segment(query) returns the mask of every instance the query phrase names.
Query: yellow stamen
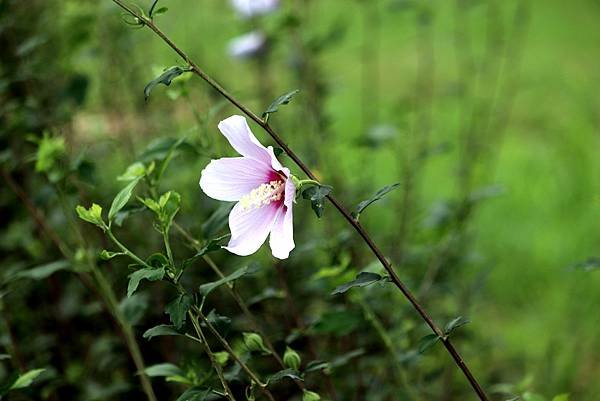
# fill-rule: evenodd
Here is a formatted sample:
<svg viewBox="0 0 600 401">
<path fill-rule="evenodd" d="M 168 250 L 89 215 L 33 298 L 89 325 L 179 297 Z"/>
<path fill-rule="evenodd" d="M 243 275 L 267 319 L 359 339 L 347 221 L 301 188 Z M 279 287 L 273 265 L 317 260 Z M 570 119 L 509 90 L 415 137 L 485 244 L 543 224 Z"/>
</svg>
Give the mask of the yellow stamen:
<svg viewBox="0 0 600 401">
<path fill-rule="evenodd" d="M 275 181 L 271 181 L 268 183 L 262 184 L 240 199 L 240 203 L 243 209 L 259 208 L 272 202 L 281 200 L 284 192 L 284 182 L 279 180 Z"/>
</svg>

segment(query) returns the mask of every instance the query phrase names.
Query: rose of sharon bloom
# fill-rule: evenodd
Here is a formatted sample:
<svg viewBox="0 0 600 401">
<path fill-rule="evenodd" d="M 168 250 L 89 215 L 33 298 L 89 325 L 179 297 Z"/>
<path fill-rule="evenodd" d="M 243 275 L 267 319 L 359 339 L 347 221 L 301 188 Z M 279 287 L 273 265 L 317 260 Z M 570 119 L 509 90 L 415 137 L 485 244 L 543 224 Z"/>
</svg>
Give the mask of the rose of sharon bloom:
<svg viewBox="0 0 600 401">
<path fill-rule="evenodd" d="M 244 117 L 235 115 L 220 122 L 218 128 L 232 146 L 242 157 L 223 158 L 211 161 L 201 174 L 200 186 L 206 195 L 217 200 L 237 202 L 229 215 L 229 223 L 231 238 L 225 249 L 237 255 L 246 256 L 255 253 L 270 235 L 269 243 L 273 256 L 284 260 L 295 246 L 293 238 L 293 219 L 292 210 L 296 189 L 288 169 L 282 166 L 275 156 L 272 147 L 265 148 L 253 135 Z"/>
<path fill-rule="evenodd" d="M 274 11 L 278 8 L 279 0 L 231 0 L 232 5 L 241 16 L 248 18 L 255 16 L 262 15 L 270 13 Z"/>
<path fill-rule="evenodd" d="M 264 34 L 258 31 L 254 31 L 233 39 L 229 43 L 228 48 L 228 52 L 231 57 L 241 59 L 253 57 L 263 49 L 266 42 L 266 38 Z"/>
</svg>

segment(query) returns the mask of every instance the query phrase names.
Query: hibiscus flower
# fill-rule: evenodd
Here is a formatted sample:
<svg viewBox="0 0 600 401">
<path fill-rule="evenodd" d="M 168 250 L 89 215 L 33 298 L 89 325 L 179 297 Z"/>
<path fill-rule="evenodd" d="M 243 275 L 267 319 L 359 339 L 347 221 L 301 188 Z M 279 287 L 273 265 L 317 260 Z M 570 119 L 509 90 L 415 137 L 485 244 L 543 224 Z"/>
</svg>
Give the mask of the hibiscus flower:
<svg viewBox="0 0 600 401">
<path fill-rule="evenodd" d="M 211 161 L 201 173 L 200 186 L 204 193 L 212 198 L 223 201 L 233 201 L 237 202 L 230 213 L 229 220 L 231 238 L 225 249 L 237 255 L 245 256 L 255 253 L 270 235 L 269 243 L 273 256 L 284 260 L 295 246 L 293 238 L 293 216 L 292 211 L 296 190 L 289 169 L 282 166 L 277 159 L 271 146 L 266 148 L 255 137 L 243 116 L 234 115 L 220 122 L 218 128 L 232 146 L 242 157 L 223 158 Z"/>
<path fill-rule="evenodd" d="M 249 18 L 260 15 L 268 14 L 276 10 L 278 7 L 279 0 L 231 0 L 232 5 L 240 15 L 246 18 Z"/>
</svg>

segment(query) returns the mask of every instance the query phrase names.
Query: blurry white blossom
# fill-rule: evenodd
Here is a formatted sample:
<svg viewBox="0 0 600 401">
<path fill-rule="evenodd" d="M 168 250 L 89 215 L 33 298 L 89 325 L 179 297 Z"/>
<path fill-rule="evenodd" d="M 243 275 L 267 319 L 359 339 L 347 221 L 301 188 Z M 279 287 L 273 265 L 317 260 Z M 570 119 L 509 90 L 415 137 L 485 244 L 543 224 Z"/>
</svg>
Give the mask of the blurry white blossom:
<svg viewBox="0 0 600 401">
<path fill-rule="evenodd" d="M 266 36 L 262 33 L 258 31 L 254 31 L 235 38 L 230 41 L 228 47 L 228 52 L 231 57 L 241 59 L 253 57 L 259 53 L 264 49 L 266 42 Z"/>
<path fill-rule="evenodd" d="M 232 5 L 241 16 L 248 18 L 255 16 L 262 15 L 270 13 L 274 11 L 278 8 L 279 0 L 231 0 Z"/>
</svg>

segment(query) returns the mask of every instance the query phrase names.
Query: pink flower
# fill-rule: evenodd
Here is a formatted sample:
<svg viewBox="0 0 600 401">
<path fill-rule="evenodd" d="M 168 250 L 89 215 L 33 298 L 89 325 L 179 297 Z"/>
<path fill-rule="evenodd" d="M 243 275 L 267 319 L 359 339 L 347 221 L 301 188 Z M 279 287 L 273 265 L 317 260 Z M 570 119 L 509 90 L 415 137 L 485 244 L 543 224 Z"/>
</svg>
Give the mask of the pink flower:
<svg viewBox="0 0 600 401">
<path fill-rule="evenodd" d="M 217 200 L 237 202 L 229 215 L 231 238 L 225 249 L 237 255 L 246 256 L 256 252 L 270 234 L 269 242 L 273 256 L 282 259 L 288 258 L 290 252 L 295 246 L 293 238 L 293 221 L 292 210 L 296 189 L 289 170 L 281 165 L 275 156 L 272 147 L 265 148 L 253 135 L 244 117 L 235 115 L 220 122 L 218 128 L 232 146 L 242 157 L 223 158 L 211 161 L 201 174 L 200 186 L 206 195 Z"/>
<path fill-rule="evenodd" d="M 268 14 L 276 10 L 278 7 L 279 0 L 231 0 L 232 5 L 240 15 L 246 18 L 250 18 L 256 16 Z"/>
</svg>

